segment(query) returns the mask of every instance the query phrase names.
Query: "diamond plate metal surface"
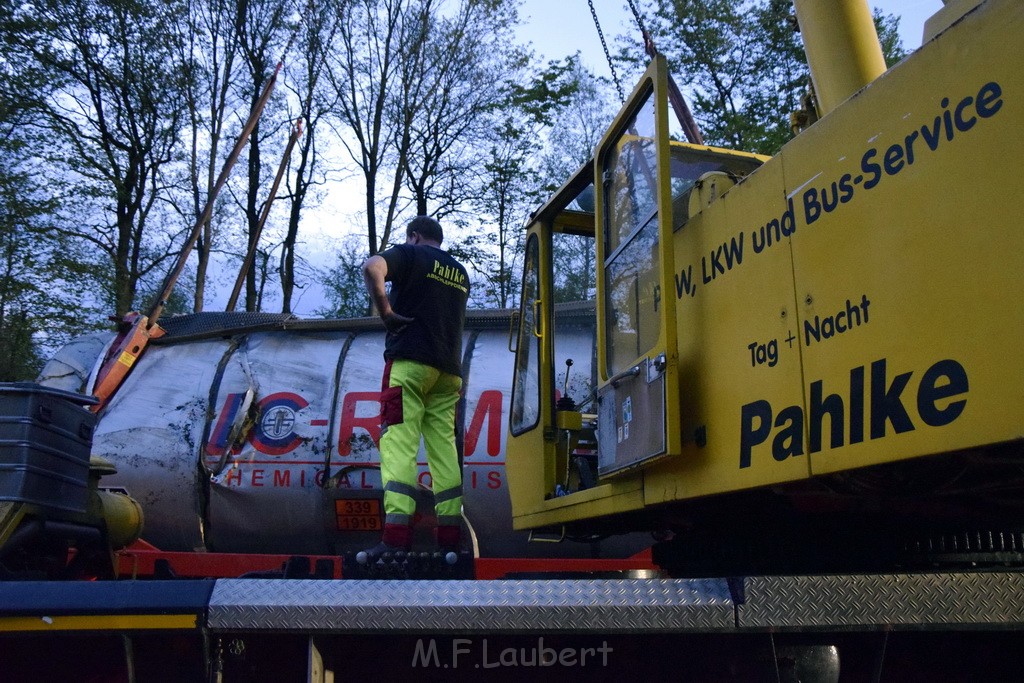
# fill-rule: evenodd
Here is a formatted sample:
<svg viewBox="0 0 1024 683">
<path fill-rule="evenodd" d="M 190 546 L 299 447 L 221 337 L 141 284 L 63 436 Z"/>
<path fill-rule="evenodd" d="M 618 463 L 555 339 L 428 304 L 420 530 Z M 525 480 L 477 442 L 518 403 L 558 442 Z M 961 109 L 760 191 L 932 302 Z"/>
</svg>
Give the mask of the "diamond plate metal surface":
<svg viewBox="0 0 1024 683">
<path fill-rule="evenodd" d="M 399 630 L 438 633 L 554 632 L 703 631 L 735 628 L 735 615 L 726 580 L 636 580 L 354 581 L 226 579 L 217 581 L 209 604 L 208 625 L 213 630 L 286 630 L 340 632 Z"/>
<path fill-rule="evenodd" d="M 980 628 L 1024 625 L 1024 574 L 1016 572 L 968 573 L 780 577 L 757 577 L 746 580 L 746 603 L 738 608 L 740 628 L 756 628 L 881 627 L 916 629 L 935 627 Z"/>
</svg>

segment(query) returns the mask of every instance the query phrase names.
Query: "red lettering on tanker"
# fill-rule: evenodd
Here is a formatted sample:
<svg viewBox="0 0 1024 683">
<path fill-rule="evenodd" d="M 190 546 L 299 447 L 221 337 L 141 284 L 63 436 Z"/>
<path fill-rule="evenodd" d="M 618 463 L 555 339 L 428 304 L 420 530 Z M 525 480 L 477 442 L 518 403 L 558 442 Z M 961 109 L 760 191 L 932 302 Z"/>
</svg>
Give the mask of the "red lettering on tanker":
<svg viewBox="0 0 1024 683">
<path fill-rule="evenodd" d="M 258 403 L 257 419 L 246 438 L 257 451 L 270 455 L 281 455 L 291 452 L 302 443 L 303 439 L 296 434 L 295 429 L 299 412 L 308 407 L 309 403 L 300 395 L 290 392 L 278 392 L 267 396 Z M 207 442 L 205 449 L 208 455 L 220 457 L 229 447 L 234 455 L 241 452 L 240 444 L 229 444 L 231 427 L 240 419 L 244 419 L 240 412 L 243 401 L 244 393 L 230 393 L 226 397 L 219 416 Z"/>
<path fill-rule="evenodd" d="M 300 413 L 310 405 L 302 396 L 291 392 L 276 392 L 258 401 L 254 422 L 244 438 L 260 453 L 275 456 L 289 454 L 311 438 L 310 429 L 302 430 L 303 425 L 313 428 L 313 432 L 329 427 L 330 422 L 320 416 L 301 418 Z M 504 398 L 500 390 L 483 390 L 466 423 L 464 450 L 467 466 L 466 483 L 469 488 L 500 488 L 504 479 L 499 469 L 474 469 L 485 464 L 500 465 L 504 464 L 490 459 L 501 456 Z M 367 464 L 375 467 L 380 433 L 379 391 L 353 392 L 343 395 L 339 419 L 336 457 L 367 455 Z M 250 457 L 231 463 L 222 476 L 221 483 L 228 486 L 283 488 L 318 486 L 323 470 L 306 471 L 315 463 L 306 458 L 293 463 L 259 462 Z M 228 393 L 214 421 L 204 450 L 211 462 L 221 459 L 228 448 L 233 455 L 241 454 L 241 438 L 230 444 L 232 427 L 246 416 L 240 415 L 244 393 Z M 343 474 L 335 483 L 341 488 L 375 488 L 363 471 L 351 478 Z M 429 488 L 430 481 L 426 463 L 420 462 L 421 483 Z M 473 457 L 486 455 L 487 461 L 473 462 Z M 274 467 L 262 469 L 263 463 Z"/>
<path fill-rule="evenodd" d="M 360 450 L 360 443 L 368 448 L 370 440 L 375 449 L 380 442 L 380 419 L 379 392 L 349 392 L 343 398 L 338 439 L 338 456 L 347 457 Z M 486 454 L 493 457 L 500 456 L 501 442 L 503 395 L 500 390 L 486 390 L 481 393 L 465 434 L 464 451 L 467 458 L 476 454 L 485 422 L 487 426 L 486 437 Z"/>
<path fill-rule="evenodd" d="M 219 478 L 220 485 L 228 487 L 247 488 L 323 488 L 324 470 L 284 465 L 272 469 L 260 466 L 250 467 L 251 463 L 242 462 L 236 467 L 229 467 Z M 480 489 L 497 490 L 503 486 L 503 475 L 500 468 L 480 467 L 471 465 L 467 467 L 464 477 L 464 487 L 468 489 Z M 340 489 L 351 489 L 372 490 L 381 488 L 379 473 L 374 469 L 341 473 L 333 478 L 334 486 Z M 430 489 L 432 483 L 428 469 L 422 468 L 417 477 L 418 484 Z"/>
<path fill-rule="evenodd" d="M 272 469 L 256 466 L 249 468 L 252 463 L 241 462 L 227 469 L 221 476 L 220 483 L 225 486 L 246 487 L 298 488 L 311 487 L 322 488 L 324 471 L 320 469 L 286 469 L 282 467 Z M 375 488 L 367 483 L 365 473 L 362 474 L 362 482 L 351 483 L 349 475 L 344 475 L 338 479 L 338 486 L 342 488 Z"/>
<path fill-rule="evenodd" d="M 496 469 L 492 469 L 484 471 L 480 471 L 477 469 L 472 469 L 466 475 L 467 482 L 463 482 L 469 484 L 468 488 L 473 489 L 486 487 L 487 489 L 494 490 L 502 487 L 502 474 L 500 470 Z"/>
<path fill-rule="evenodd" d="M 503 396 L 499 390 L 486 390 L 481 393 L 475 410 L 465 436 L 465 452 L 467 456 L 475 454 L 484 420 L 486 419 L 488 424 L 486 448 L 487 456 L 500 456 L 501 446 L 501 432 Z"/>
<path fill-rule="evenodd" d="M 232 444 L 228 443 L 231 427 L 236 419 L 244 397 L 243 393 L 232 393 L 227 395 L 225 402 L 215 426 L 211 432 L 209 439 L 206 445 L 206 454 L 220 457 Z M 234 447 L 231 452 L 237 453 L 241 449 Z"/>
<path fill-rule="evenodd" d="M 364 431 L 374 445 L 379 444 L 380 436 L 380 407 L 379 403 L 380 391 L 372 392 L 350 392 L 345 395 L 342 403 L 341 418 L 338 440 L 338 454 L 343 457 L 352 455 L 352 445 L 360 440 L 355 431 L 357 427 Z M 361 406 L 363 410 L 363 415 L 357 417 L 357 410 Z M 371 412 L 365 404 L 370 404 Z"/>
</svg>

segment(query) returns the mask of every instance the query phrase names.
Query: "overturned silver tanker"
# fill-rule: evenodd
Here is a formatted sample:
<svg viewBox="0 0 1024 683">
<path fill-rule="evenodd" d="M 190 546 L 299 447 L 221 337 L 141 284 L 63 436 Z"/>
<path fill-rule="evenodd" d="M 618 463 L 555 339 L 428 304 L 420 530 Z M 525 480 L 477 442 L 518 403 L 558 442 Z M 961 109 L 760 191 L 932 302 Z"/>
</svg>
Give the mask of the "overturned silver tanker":
<svg viewBox="0 0 1024 683">
<path fill-rule="evenodd" d="M 145 514 L 145 540 L 164 550 L 281 553 L 343 553 L 374 542 L 381 528 L 381 486 L 379 468 L 379 403 L 384 331 L 377 319 L 301 320 L 291 316 L 251 313 L 202 313 L 161 319 L 166 334 L 153 342 L 99 417 L 92 452 L 111 461 L 119 472 L 103 479 L 103 486 L 123 490 L 141 503 Z M 490 557 L 627 556 L 645 547 L 650 538 L 635 536 L 532 543 L 526 532 L 513 532 L 504 463 L 513 357 L 509 350 L 510 311 L 469 311 L 464 342 L 464 396 L 458 412 L 459 444 L 464 466 L 464 515 L 476 553 Z M 555 384 L 579 402 L 590 396 L 594 385 L 594 316 L 592 304 L 561 307 L 556 316 L 561 353 L 573 362 L 567 383 L 564 367 Z M 41 372 L 39 384 L 89 394 L 112 335 L 100 334 L 79 338 L 60 350 Z M 426 548 L 433 519 L 430 477 L 421 450 L 417 545 Z"/>
</svg>

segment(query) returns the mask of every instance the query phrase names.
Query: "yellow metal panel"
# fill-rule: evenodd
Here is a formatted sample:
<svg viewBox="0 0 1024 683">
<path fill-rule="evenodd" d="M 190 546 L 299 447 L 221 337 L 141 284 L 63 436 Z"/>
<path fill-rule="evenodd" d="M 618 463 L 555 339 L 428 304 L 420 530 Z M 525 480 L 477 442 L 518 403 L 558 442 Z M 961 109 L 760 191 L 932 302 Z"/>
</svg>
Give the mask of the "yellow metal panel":
<svg viewBox="0 0 1024 683">
<path fill-rule="evenodd" d="M 57 631 L 118 631 L 141 630 L 170 630 L 193 629 L 197 628 L 197 616 L 193 614 L 182 614 L 178 615 L 104 615 L 42 616 L 0 617 L 0 632 Z"/>
<path fill-rule="evenodd" d="M 543 511 L 519 516 L 514 519 L 514 529 L 526 529 L 567 523 L 639 509 L 645 504 L 640 478 L 627 479 L 623 478 L 609 483 L 564 497 L 545 500 Z"/>
<path fill-rule="evenodd" d="M 793 240 L 796 288 L 807 397 L 808 451 L 815 474 L 1018 439 L 1024 434 L 1024 356 L 1021 352 L 1024 311 L 1019 299 L 1024 271 L 1024 195 L 1018 173 L 1024 157 L 1024 60 L 1020 42 L 1024 32 L 1024 3 L 992 0 L 799 137 L 783 151 L 787 190 L 797 202 L 798 228 Z M 771 402 L 776 411 L 786 404 Z"/>
<path fill-rule="evenodd" d="M 802 390 L 789 239 L 794 218 L 785 199 L 780 164 L 770 162 L 702 211 L 674 235 L 676 269 L 670 294 L 677 307 L 681 419 L 670 421 L 670 428 L 680 431 L 684 442 L 682 455 L 649 467 L 645 474 L 646 500 L 650 504 L 776 483 L 809 476 L 808 460 L 800 456 L 773 458 L 770 449 L 744 449 L 742 443 L 775 423 L 764 423 L 763 402 L 781 406 L 802 405 Z M 781 436 L 780 449 L 784 452 L 792 437 Z"/>
<path fill-rule="evenodd" d="M 930 41 L 961 18 L 968 12 L 974 9 L 985 0 L 944 0 L 945 5 L 934 14 L 925 22 L 923 34 L 922 43 Z"/>
<path fill-rule="evenodd" d="M 543 439 L 543 426 L 538 427 L 517 436 L 509 436 L 509 445 L 506 456 L 506 475 L 513 504 L 514 526 L 519 529 L 519 514 L 532 512 L 540 509 L 544 502 L 545 496 L 553 486 L 554 475 L 551 471 L 554 458 L 553 445 Z"/>
</svg>

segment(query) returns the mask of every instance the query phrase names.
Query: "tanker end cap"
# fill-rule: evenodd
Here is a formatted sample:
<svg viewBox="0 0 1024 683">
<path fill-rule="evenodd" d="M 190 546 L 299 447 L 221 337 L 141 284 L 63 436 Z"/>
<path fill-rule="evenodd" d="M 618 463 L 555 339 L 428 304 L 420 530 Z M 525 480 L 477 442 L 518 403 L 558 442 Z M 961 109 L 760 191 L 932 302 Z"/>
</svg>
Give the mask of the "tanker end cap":
<svg viewBox="0 0 1024 683">
<path fill-rule="evenodd" d="M 89 461 L 89 471 L 91 494 L 95 502 L 90 506 L 102 519 L 110 549 L 115 550 L 126 547 L 141 537 L 144 527 L 144 515 L 141 505 L 124 491 L 104 490 L 99 488 L 99 480 L 104 476 L 118 473 L 116 467 L 106 458 L 96 455 L 91 455 Z"/>
</svg>

